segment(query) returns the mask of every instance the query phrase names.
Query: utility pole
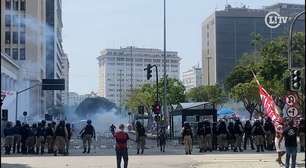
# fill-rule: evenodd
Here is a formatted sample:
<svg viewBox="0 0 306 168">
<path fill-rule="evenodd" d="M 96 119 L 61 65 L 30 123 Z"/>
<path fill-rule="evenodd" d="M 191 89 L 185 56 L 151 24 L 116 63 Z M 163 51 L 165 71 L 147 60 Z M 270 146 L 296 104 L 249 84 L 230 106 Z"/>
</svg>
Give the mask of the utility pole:
<svg viewBox="0 0 306 168">
<path fill-rule="evenodd" d="M 162 116 L 165 116 L 167 113 L 167 102 L 166 98 L 167 90 L 167 78 L 166 74 L 167 76 L 166 69 L 166 0 L 164 0 L 164 59 L 163 57 L 164 65 L 164 72 L 163 76 L 164 80 L 163 86 L 164 84 L 163 95 L 163 111 Z"/>
</svg>

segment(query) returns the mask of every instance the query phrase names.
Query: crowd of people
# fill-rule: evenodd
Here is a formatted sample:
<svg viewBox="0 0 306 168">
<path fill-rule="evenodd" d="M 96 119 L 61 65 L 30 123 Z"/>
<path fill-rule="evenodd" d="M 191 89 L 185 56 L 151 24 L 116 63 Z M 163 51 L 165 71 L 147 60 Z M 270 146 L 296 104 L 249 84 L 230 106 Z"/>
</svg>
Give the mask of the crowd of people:
<svg viewBox="0 0 306 168">
<path fill-rule="evenodd" d="M 53 155 L 61 154 L 65 155 L 69 154 L 69 146 L 72 134 L 72 128 L 70 123 L 67 123 L 63 120 L 57 123 L 54 121 L 47 123 L 44 119 L 40 122 L 31 124 L 26 123 L 22 123 L 17 120 L 15 125 L 11 122 L 7 122 L 6 126 L 3 131 L 4 137 L 4 147 L 5 151 L 4 154 L 8 155 L 12 153 L 31 154 L 39 154 L 44 155 L 45 151 L 50 154 L 55 154 Z M 90 153 L 90 148 L 92 140 L 95 136 L 95 130 L 91 123 L 89 119 L 86 126 L 81 130 L 80 135 L 83 141 L 83 146 L 84 150 L 83 153 Z"/>
<path fill-rule="evenodd" d="M 212 123 L 207 120 L 198 124 L 198 128 L 195 132 L 189 123 L 185 121 L 182 131 L 182 142 L 185 146 L 186 154 L 190 154 L 192 150 L 192 143 L 194 138 L 198 137 L 200 152 L 204 152 L 216 150 L 223 151 L 243 152 L 243 150 L 247 150 L 249 148 L 258 152 L 263 152 L 266 150 L 272 151 L 276 149 L 275 146 L 275 142 L 276 132 L 273 124 L 270 118 L 266 118 L 265 121 L 261 120 L 255 120 L 252 125 L 252 122 L 248 120 L 243 124 L 238 118 L 234 120 L 227 120 L 221 119 L 216 123 Z M 303 153 L 305 149 L 305 143 L 304 139 L 305 137 L 304 120 L 302 120 L 299 125 L 298 130 L 298 135 L 300 138 L 300 149 Z M 288 121 L 286 126 L 284 127 L 288 126 Z"/>
</svg>

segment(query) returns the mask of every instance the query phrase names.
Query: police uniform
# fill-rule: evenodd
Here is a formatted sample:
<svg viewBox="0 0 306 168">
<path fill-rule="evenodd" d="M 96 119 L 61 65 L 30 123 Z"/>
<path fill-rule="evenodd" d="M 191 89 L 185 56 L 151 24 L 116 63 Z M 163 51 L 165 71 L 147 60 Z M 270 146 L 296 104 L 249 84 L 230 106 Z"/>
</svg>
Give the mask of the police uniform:
<svg viewBox="0 0 306 168">
<path fill-rule="evenodd" d="M 137 149 L 137 153 L 138 155 L 141 148 L 141 154 L 143 154 L 145 145 L 145 137 L 146 139 L 145 129 L 142 124 L 141 125 L 138 121 L 136 124 L 136 135 Z"/>
<path fill-rule="evenodd" d="M 44 152 L 44 147 L 45 141 L 46 131 L 44 127 L 43 128 L 42 124 L 39 124 L 38 128 L 37 129 L 36 140 L 37 138 L 36 147 L 36 154 L 40 153 L 38 152 L 40 151 L 42 155 Z"/>
<path fill-rule="evenodd" d="M 241 147 L 242 140 L 243 130 L 242 125 L 240 121 L 236 121 L 234 126 L 235 140 L 235 150 L 236 152 L 239 148 L 240 153 L 241 152 L 243 151 Z"/>
<path fill-rule="evenodd" d="M 89 119 L 87 122 L 87 125 L 82 129 L 80 133 L 83 140 L 83 146 L 84 150 L 83 153 L 85 153 L 87 148 L 87 153 L 90 153 L 92 138 L 94 137 L 95 139 L 95 130 L 93 126 L 92 127 L 91 122 Z"/>
<path fill-rule="evenodd" d="M 304 119 L 303 118 L 300 122 L 299 128 L 299 132 L 300 146 L 300 151 L 303 152 L 305 151 L 305 129 L 304 125 L 305 127 L 304 123 Z"/>
<path fill-rule="evenodd" d="M 219 150 L 221 151 L 226 150 L 224 149 L 228 146 L 227 141 L 228 129 L 227 131 L 226 125 L 224 121 L 223 121 L 221 122 L 220 122 L 217 128 L 218 137 L 217 135 L 218 140 Z"/>
<path fill-rule="evenodd" d="M 60 122 L 60 123 L 56 128 L 55 133 L 54 150 L 54 155 L 56 156 L 58 152 L 62 154 L 64 154 L 64 152 L 66 141 L 68 137 L 67 128 L 66 130 L 65 124 L 64 122 Z"/>
<path fill-rule="evenodd" d="M 250 122 L 251 121 L 247 121 L 244 128 L 244 150 L 248 149 L 247 148 L 247 143 L 249 140 L 251 147 L 251 149 L 254 150 L 253 141 L 252 130 L 252 126 Z"/>
<path fill-rule="evenodd" d="M 191 154 L 192 150 L 192 132 L 191 128 L 189 124 L 185 124 L 185 126 L 184 126 L 182 134 L 184 146 L 185 146 L 185 153 L 187 154 Z"/>
<path fill-rule="evenodd" d="M 14 141 L 13 148 L 13 152 L 14 154 L 17 150 L 17 153 L 20 153 L 21 151 L 21 137 L 22 139 L 21 132 L 21 125 L 20 121 L 17 121 L 15 126 L 14 127 Z"/>
<path fill-rule="evenodd" d="M 263 128 L 260 122 L 256 121 L 256 123 L 255 123 L 252 131 L 255 139 L 256 149 L 257 147 L 257 151 L 258 153 L 261 149 L 262 153 L 264 150 L 264 139 L 265 141 L 264 137 L 265 133 Z"/>
<path fill-rule="evenodd" d="M 48 124 L 48 127 L 46 129 L 46 142 L 48 150 L 48 153 L 52 153 L 53 151 L 53 145 L 54 131 L 51 125 L 52 124 Z"/>
<path fill-rule="evenodd" d="M 228 142 L 227 146 L 231 147 L 232 148 L 230 149 L 235 151 L 235 136 L 234 123 L 232 122 L 230 122 L 228 126 L 228 131 L 227 142 Z"/>
<path fill-rule="evenodd" d="M 204 151 L 206 152 L 208 149 L 211 153 L 212 149 L 212 130 L 209 122 L 206 122 L 204 125 Z"/>
<path fill-rule="evenodd" d="M 8 122 L 6 126 L 3 131 L 5 139 L 4 137 L 4 140 L 5 154 L 10 154 L 11 148 L 13 147 L 14 139 L 14 130 L 11 125 L 11 122 Z"/>
<path fill-rule="evenodd" d="M 199 144 L 200 152 L 203 152 L 204 150 L 204 123 L 201 123 L 199 126 L 198 130 Z"/>
</svg>

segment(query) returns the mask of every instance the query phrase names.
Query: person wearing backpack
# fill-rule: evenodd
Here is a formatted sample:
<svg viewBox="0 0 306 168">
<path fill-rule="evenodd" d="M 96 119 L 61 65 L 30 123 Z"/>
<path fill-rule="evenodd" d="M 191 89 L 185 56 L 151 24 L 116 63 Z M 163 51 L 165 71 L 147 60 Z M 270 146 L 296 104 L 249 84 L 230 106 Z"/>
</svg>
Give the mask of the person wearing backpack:
<svg viewBox="0 0 306 168">
<path fill-rule="evenodd" d="M 92 123 L 91 120 L 88 120 L 87 123 L 87 125 L 82 129 L 80 133 L 81 137 L 83 140 L 83 146 L 84 150 L 83 153 L 86 153 L 86 149 L 87 149 L 87 153 L 90 153 L 92 138 L 96 139 L 95 130 L 91 123 Z"/>
</svg>

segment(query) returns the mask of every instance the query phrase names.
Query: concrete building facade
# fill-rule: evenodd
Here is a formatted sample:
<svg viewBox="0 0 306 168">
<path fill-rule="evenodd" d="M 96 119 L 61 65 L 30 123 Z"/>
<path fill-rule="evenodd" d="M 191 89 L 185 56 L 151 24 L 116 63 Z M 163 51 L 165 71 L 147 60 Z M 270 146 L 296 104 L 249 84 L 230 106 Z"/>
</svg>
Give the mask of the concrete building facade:
<svg viewBox="0 0 306 168">
<path fill-rule="evenodd" d="M 45 0 L 34 0 L 30 1 L 22 0 L 1 0 L 1 52 L 6 54 L 10 58 L 19 66 L 19 73 L 17 90 L 21 90 L 41 82 L 41 79 L 45 77 L 46 44 L 44 43 L 45 39 L 44 33 L 45 33 L 44 27 L 45 19 Z M 24 93 L 22 93 L 19 98 L 23 101 L 18 101 L 18 108 L 19 106 L 18 117 L 22 115 L 22 111 L 27 111 L 30 116 L 43 116 L 43 112 L 45 111 L 45 97 L 40 87 L 36 87 Z"/>
<path fill-rule="evenodd" d="M 65 78 L 68 75 L 63 72 L 64 66 L 65 66 L 61 59 L 65 59 L 62 45 L 61 28 L 62 30 L 61 9 L 61 0 L 1 0 L 1 53 L 4 53 L 19 66 L 19 73 L 17 81 L 16 90 L 22 90 L 34 85 L 41 83 L 42 79 L 48 78 L 53 79 Z M 40 87 L 35 87 L 19 95 L 18 108 L 18 118 L 22 117 L 22 112 L 27 111 L 30 117 L 43 118 L 50 105 L 55 105 L 62 104 L 62 93 L 59 91 L 42 91 Z"/>
<path fill-rule="evenodd" d="M 279 3 L 274 5 L 268 6 L 261 9 L 250 9 L 245 7 L 239 8 L 234 8 L 229 5 L 226 6 L 224 10 L 214 12 L 214 13 L 207 18 L 205 20 L 202 24 L 202 57 L 203 79 L 203 84 L 206 85 L 222 84 L 237 63 L 240 57 L 245 53 L 256 51 L 256 46 L 252 45 L 252 34 L 257 33 L 261 35 L 266 42 L 282 35 L 288 35 L 289 27 L 291 21 L 290 18 L 299 12 L 303 11 L 306 6 L 303 5 Z M 278 12 L 282 16 L 289 17 L 288 21 L 284 24 L 282 24 L 278 27 L 273 29 L 269 28 L 265 23 L 265 16 L 272 11 Z M 305 27 L 304 17 L 302 17 L 295 23 L 295 31 L 304 31 Z"/>
<path fill-rule="evenodd" d="M 143 69 L 149 64 L 158 66 L 159 79 L 163 77 L 163 51 L 159 49 L 142 48 L 132 47 L 125 47 L 127 48 L 113 49 L 106 49 L 101 52 L 99 57 L 97 58 L 99 63 L 99 90 L 98 92 L 99 96 L 102 96 L 119 105 L 124 103 L 130 95 L 133 89 L 137 89 L 146 83 L 156 83 L 155 74 L 155 69 L 152 69 L 152 78 L 149 80 L 146 79 L 146 71 Z M 177 52 L 173 51 L 167 51 L 167 65 L 166 70 L 168 78 L 172 78 L 179 79 L 180 69 L 180 59 Z"/>
<path fill-rule="evenodd" d="M 198 87 L 202 85 L 202 80 L 203 82 L 202 78 L 203 74 L 202 76 L 202 68 L 193 66 L 192 68 L 184 72 L 183 73 L 183 83 L 186 89 L 186 91 L 188 91 L 193 88 Z"/>
</svg>

